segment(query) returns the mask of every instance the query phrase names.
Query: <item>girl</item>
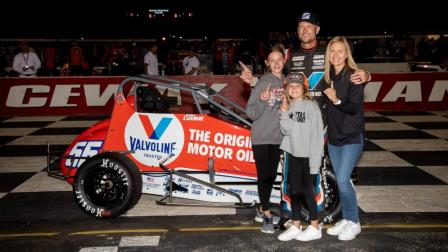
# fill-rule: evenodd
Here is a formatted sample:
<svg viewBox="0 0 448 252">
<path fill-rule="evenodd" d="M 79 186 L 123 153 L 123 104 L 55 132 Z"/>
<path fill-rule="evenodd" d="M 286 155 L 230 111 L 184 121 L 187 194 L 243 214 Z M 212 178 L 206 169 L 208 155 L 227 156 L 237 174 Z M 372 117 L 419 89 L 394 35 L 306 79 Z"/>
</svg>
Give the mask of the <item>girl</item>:
<svg viewBox="0 0 448 252">
<path fill-rule="evenodd" d="M 363 104 L 364 98 L 363 85 L 355 85 L 350 79 L 350 75 L 354 73 L 357 68 L 352 56 L 348 42 L 344 37 L 338 36 L 330 41 L 326 49 L 325 64 L 325 80 L 332 86 L 324 91 L 328 98 L 326 102 L 328 110 L 328 149 L 331 161 L 336 175 L 339 193 L 341 199 L 343 219 L 334 226 L 326 230 L 329 235 L 338 235 L 338 240 L 353 240 L 361 231 L 361 227 L 359 222 L 357 201 L 356 194 L 354 187 L 350 180 L 351 174 L 361 155 L 364 142 L 364 119 Z"/>
<path fill-rule="evenodd" d="M 267 66 L 268 70 L 260 79 L 255 87 L 252 91 L 246 107 L 246 113 L 252 121 L 251 135 L 252 145 L 257 172 L 258 180 L 257 184 L 259 197 L 261 205 L 260 211 L 257 210 L 256 221 L 263 222 L 261 231 L 265 233 L 274 233 L 274 225 L 280 218 L 272 215 L 269 209 L 271 192 L 276 177 L 278 164 L 280 159 L 280 151 L 279 147 L 282 137 L 278 123 L 280 115 L 277 113 L 283 97 L 283 90 L 282 85 L 284 77 L 282 73 L 285 62 L 285 58 L 284 51 L 277 47 L 273 47 L 270 52 L 265 62 Z"/>
<path fill-rule="evenodd" d="M 294 73 L 289 75 L 286 80 L 286 98 L 284 98 L 281 108 L 280 124 L 281 132 L 285 135 L 279 148 L 287 152 L 288 168 L 288 181 L 290 181 L 290 190 L 292 217 L 293 224 L 284 232 L 278 236 L 278 240 L 285 241 L 295 239 L 303 241 L 308 241 L 322 238 L 321 227 L 318 222 L 317 209 L 317 205 L 314 196 L 314 185 L 315 177 L 319 170 L 323 154 L 324 140 L 323 123 L 320 109 L 316 102 L 310 100 L 305 83 L 305 76 L 301 73 Z M 300 226 L 301 196 L 304 196 L 307 205 L 309 209 L 311 223 L 303 233 Z"/>
</svg>

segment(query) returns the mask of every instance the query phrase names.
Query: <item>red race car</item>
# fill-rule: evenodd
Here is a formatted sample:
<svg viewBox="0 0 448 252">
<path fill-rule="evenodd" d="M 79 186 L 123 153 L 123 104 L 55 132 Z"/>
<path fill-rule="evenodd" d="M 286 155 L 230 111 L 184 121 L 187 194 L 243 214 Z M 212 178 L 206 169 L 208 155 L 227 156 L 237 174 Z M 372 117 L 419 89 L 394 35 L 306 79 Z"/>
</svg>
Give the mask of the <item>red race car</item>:
<svg viewBox="0 0 448 252">
<path fill-rule="evenodd" d="M 117 94 L 111 118 L 97 123 L 73 140 L 63 155 L 60 162 L 60 172 L 48 171 L 51 176 L 62 178 L 73 185 L 74 198 L 80 208 L 89 214 L 99 218 L 105 218 L 119 216 L 133 207 L 144 193 L 163 196 L 156 202 L 160 204 L 175 204 L 173 197 L 197 200 L 206 205 L 221 205 L 237 207 L 252 206 L 258 199 L 256 170 L 251 147 L 250 129 L 251 123 L 245 116 L 245 110 L 239 106 L 208 87 L 155 76 L 129 77 L 120 84 Z M 334 174 L 324 164 L 316 189 L 318 202 L 325 222 L 331 222 L 340 218 L 340 206 Z M 284 209 L 288 209 L 287 182 L 281 180 L 283 159 L 279 165 L 279 175 L 270 200 L 275 203 L 284 202 Z M 180 94 L 181 100 L 167 96 L 169 90 Z M 125 88 L 130 89 L 128 97 L 124 95 Z M 303 214 L 306 218 L 308 213 L 305 206 Z"/>
</svg>

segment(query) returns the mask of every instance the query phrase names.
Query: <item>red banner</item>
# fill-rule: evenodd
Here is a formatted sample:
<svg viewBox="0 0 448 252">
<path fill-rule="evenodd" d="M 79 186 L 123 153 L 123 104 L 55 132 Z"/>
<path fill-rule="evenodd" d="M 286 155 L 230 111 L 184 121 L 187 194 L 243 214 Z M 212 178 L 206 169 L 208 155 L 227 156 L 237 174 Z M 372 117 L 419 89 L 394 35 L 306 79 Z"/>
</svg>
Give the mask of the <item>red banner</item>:
<svg viewBox="0 0 448 252">
<path fill-rule="evenodd" d="M 45 77 L 29 78 L 0 78 L 0 106 L 1 116 L 83 115 L 106 115 L 111 113 L 115 94 L 119 84 L 127 77 L 121 76 L 117 77 L 55 77 L 49 78 Z M 370 111 L 393 110 L 448 110 L 448 73 L 442 72 L 434 73 L 402 73 L 372 74 L 372 81 L 365 86 L 365 109 Z M 206 85 L 238 104 L 244 107 L 250 94 L 250 88 L 240 80 L 239 76 L 175 76 L 169 78 Z M 186 111 L 191 110 L 187 108 L 190 102 L 186 99 L 182 100 L 183 94 L 168 93 L 168 96 L 176 96 Z"/>
</svg>

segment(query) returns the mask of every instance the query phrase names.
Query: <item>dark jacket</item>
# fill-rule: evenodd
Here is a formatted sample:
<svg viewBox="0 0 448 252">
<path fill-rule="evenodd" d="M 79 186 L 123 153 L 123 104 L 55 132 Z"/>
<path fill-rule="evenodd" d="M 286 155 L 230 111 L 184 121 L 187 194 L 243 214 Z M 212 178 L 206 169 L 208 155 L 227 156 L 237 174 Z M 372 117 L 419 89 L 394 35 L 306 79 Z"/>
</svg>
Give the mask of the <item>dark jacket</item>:
<svg viewBox="0 0 448 252">
<path fill-rule="evenodd" d="M 328 139 L 330 144 L 338 146 L 349 144 L 356 144 L 360 143 L 360 134 L 364 135 L 365 128 L 364 127 L 364 85 L 359 85 L 353 84 L 350 80 L 350 75 L 354 73 L 354 70 L 350 69 L 346 66 L 339 74 L 335 74 L 333 67 L 330 76 L 333 81 L 333 87 L 335 88 L 337 97 L 342 101 L 339 105 L 335 105 L 327 98 L 326 100 L 328 112 Z"/>
</svg>

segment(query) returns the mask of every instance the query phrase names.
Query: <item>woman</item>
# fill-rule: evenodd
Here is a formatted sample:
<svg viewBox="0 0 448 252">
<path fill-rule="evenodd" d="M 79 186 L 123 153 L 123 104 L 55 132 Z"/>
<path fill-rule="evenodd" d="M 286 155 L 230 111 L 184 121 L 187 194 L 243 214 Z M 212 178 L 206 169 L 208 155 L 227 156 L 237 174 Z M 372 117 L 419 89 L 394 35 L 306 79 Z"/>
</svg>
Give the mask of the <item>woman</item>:
<svg viewBox="0 0 448 252">
<path fill-rule="evenodd" d="M 353 240 L 361 231 L 359 220 L 356 193 L 353 185 L 349 178 L 360 157 L 364 143 L 364 137 L 365 133 L 364 124 L 363 103 L 364 97 L 363 93 L 364 89 L 364 85 L 355 85 L 350 79 L 350 75 L 354 73 L 358 67 L 354 61 L 347 40 L 341 36 L 337 36 L 331 40 L 327 46 L 325 60 L 325 80 L 331 86 L 323 92 L 327 95 L 328 121 L 328 149 L 331 161 L 336 175 L 339 193 L 341 199 L 343 219 L 327 230 L 328 235 L 338 235 L 338 240 Z"/>
</svg>

